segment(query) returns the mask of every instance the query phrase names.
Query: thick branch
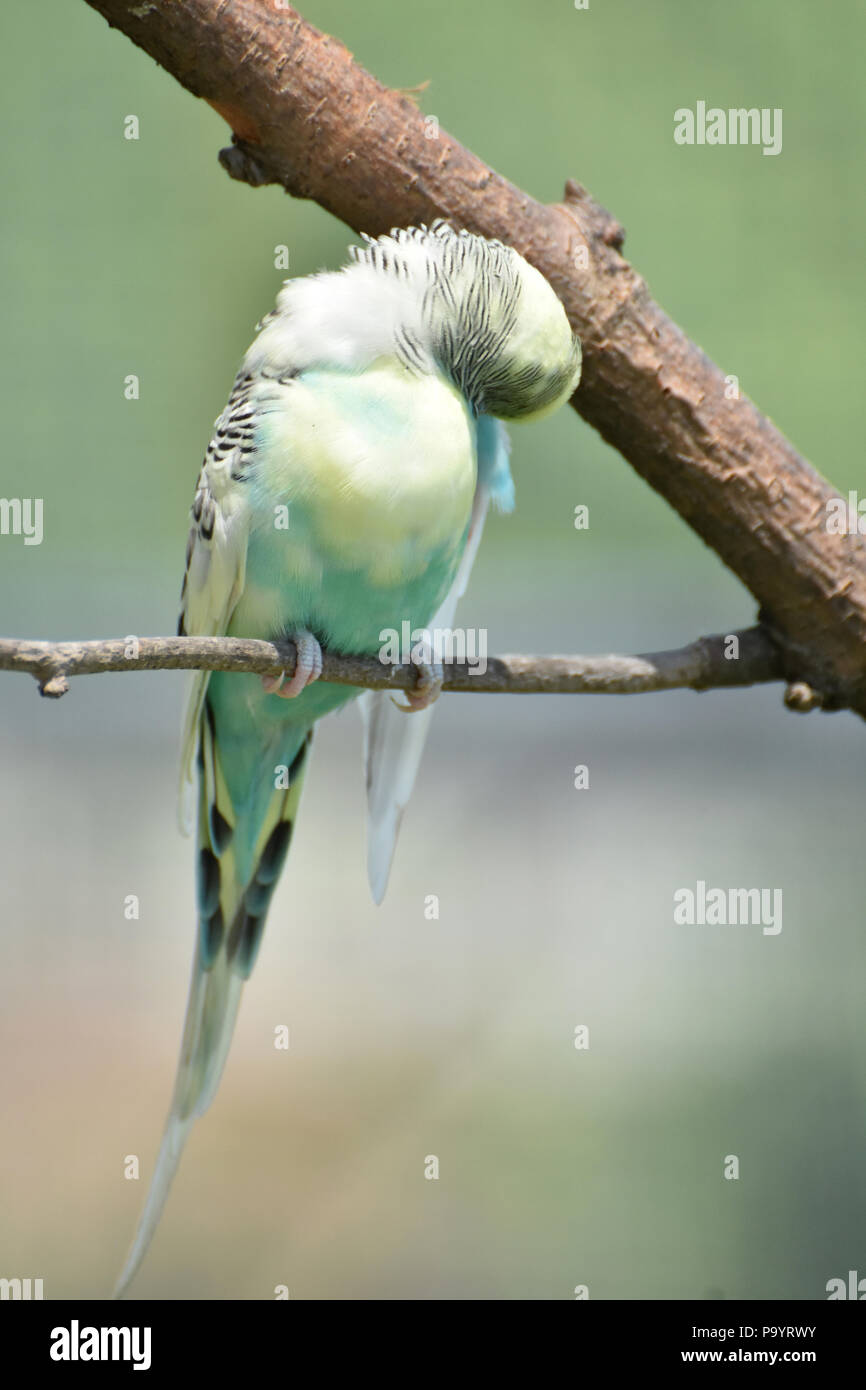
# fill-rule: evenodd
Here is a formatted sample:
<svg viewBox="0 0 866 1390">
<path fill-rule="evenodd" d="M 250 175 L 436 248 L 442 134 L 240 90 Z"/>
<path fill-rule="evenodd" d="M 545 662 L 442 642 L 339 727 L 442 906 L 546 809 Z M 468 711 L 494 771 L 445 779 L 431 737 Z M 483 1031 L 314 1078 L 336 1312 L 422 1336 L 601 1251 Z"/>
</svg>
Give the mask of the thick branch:
<svg viewBox="0 0 866 1390">
<path fill-rule="evenodd" d="M 563 205 L 542 206 L 498 175 L 444 132 L 429 140 L 423 116 L 406 96 L 386 89 L 354 62 L 345 47 L 309 26 L 294 10 L 251 0 L 187 0 L 182 4 L 141 4 L 136 0 L 87 0 L 195 94 L 204 98 L 231 124 L 236 144 L 221 157 L 231 175 L 254 184 L 277 182 L 295 196 L 312 198 L 356 229 L 373 233 L 438 217 L 514 245 L 545 274 L 559 294 L 584 346 L 584 378 L 573 404 L 723 559 L 755 595 L 784 652 L 785 670 L 824 691 L 827 705 L 850 706 L 866 716 L 866 545 L 859 535 L 831 535 L 826 528 L 827 502 L 837 495 L 746 398 L 729 400 L 724 376 L 653 302 L 643 281 L 620 255 L 623 228 L 580 187 L 569 181 Z"/>
<path fill-rule="evenodd" d="M 679 650 L 635 656 L 508 656 L 488 658 L 484 670 L 479 664 L 465 661 L 446 664 L 444 689 L 455 692 L 633 694 L 684 688 L 696 690 L 745 686 L 783 679 L 783 664 L 774 642 L 760 627 L 722 636 L 704 637 Z M 66 693 L 70 676 L 109 672 L 175 669 L 244 672 L 262 675 L 292 674 L 295 666 L 294 643 L 216 637 L 129 638 L 65 643 L 0 638 L 0 670 L 20 671 L 36 677 L 43 695 L 55 698 Z M 377 658 L 324 652 L 322 679 L 335 683 L 391 691 L 412 689 L 418 673 L 411 665 L 385 665 Z M 801 694 L 799 708 L 808 697 Z"/>
</svg>

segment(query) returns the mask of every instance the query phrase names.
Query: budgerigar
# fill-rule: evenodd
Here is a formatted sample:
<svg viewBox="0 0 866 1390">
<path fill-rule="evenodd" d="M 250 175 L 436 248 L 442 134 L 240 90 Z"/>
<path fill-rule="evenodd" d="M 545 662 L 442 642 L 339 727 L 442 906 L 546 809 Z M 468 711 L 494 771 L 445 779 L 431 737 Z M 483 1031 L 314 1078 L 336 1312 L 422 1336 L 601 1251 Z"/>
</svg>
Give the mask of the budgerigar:
<svg viewBox="0 0 866 1390">
<path fill-rule="evenodd" d="M 491 500 L 507 511 L 514 503 L 503 420 L 545 415 L 570 397 L 580 378 L 581 348 L 549 283 L 513 249 L 440 223 L 390 233 L 353 249 L 344 269 L 287 282 L 248 351 L 207 450 L 194 497 L 179 633 L 295 639 L 298 668 L 287 682 L 234 673 L 199 674 L 193 684 L 185 726 L 181 792 L 197 821 L 198 931 L 178 1075 L 154 1177 L 117 1292 L 130 1282 L 153 1234 L 191 1126 L 212 1100 L 226 1060 L 243 986 L 256 959 L 271 898 L 289 849 L 315 722 L 360 692 L 319 680 L 322 648 L 376 656 L 387 629 L 451 627 Z M 383 896 L 401 813 L 411 791 L 442 670 L 427 667 L 408 702 L 409 718 L 386 695 L 365 693 L 369 877 L 376 902 Z"/>
</svg>

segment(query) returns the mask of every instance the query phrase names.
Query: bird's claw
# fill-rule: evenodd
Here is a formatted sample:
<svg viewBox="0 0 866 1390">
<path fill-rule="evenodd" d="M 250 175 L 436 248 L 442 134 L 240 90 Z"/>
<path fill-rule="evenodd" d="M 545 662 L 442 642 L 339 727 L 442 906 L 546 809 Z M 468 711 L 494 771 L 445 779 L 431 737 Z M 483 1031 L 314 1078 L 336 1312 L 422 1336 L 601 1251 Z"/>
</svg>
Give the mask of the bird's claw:
<svg viewBox="0 0 866 1390">
<path fill-rule="evenodd" d="M 407 703 L 403 704 L 394 699 L 393 703 L 401 712 L 408 713 L 419 712 L 427 708 L 437 700 L 441 692 L 444 680 L 444 671 L 442 662 L 431 662 L 413 659 L 412 663 L 417 673 L 415 688 L 403 692 Z"/>
<path fill-rule="evenodd" d="M 321 676 L 323 662 L 321 645 L 313 634 L 305 630 L 291 635 L 291 639 L 296 647 L 296 666 L 290 681 L 284 687 L 285 671 L 277 677 L 271 676 L 262 676 L 261 681 L 265 693 L 278 695 L 282 699 L 295 698 L 309 685 Z"/>
</svg>

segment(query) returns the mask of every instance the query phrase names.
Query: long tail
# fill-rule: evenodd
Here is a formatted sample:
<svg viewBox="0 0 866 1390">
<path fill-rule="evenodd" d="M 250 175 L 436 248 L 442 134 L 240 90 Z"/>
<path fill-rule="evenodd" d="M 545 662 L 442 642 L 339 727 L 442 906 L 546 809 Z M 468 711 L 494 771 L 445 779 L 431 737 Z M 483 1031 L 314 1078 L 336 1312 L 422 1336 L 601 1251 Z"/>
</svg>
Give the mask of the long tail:
<svg viewBox="0 0 866 1390">
<path fill-rule="evenodd" d="M 260 943 L 270 899 L 286 858 L 308 758 L 313 729 L 299 729 L 289 736 L 286 782 L 265 796 L 255 796 L 236 813 L 220 762 L 210 701 L 204 700 L 199 735 L 198 898 L 199 925 L 179 1063 L 172 1101 L 152 1180 L 136 1233 L 114 1293 L 120 1298 L 136 1272 L 155 1232 L 193 1122 L 209 1107 L 218 1086 L 232 1038 L 243 985 L 252 970 Z M 273 786 L 273 757 L 263 759 Z M 285 759 L 286 742 L 280 750 Z"/>
</svg>

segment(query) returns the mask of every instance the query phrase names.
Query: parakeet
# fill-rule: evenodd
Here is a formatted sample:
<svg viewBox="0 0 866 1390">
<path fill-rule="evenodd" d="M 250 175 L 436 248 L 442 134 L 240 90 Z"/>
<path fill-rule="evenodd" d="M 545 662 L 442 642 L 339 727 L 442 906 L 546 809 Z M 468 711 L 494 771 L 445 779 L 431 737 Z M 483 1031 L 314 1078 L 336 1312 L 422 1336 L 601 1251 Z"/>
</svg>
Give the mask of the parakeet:
<svg viewBox="0 0 866 1390">
<path fill-rule="evenodd" d="M 132 1279 L 154 1232 L 191 1126 L 213 1100 L 228 1053 L 242 990 L 256 960 L 270 901 L 289 848 L 316 721 L 361 692 L 319 680 L 322 649 L 377 656 L 385 629 L 450 627 L 476 551 L 489 503 L 510 511 L 514 501 L 504 420 L 530 419 L 551 411 L 570 397 L 580 380 L 581 347 L 551 286 L 517 251 L 439 222 L 364 239 L 343 269 L 286 282 L 245 357 L 206 454 L 195 492 L 181 601 L 180 633 L 294 639 L 299 652 L 290 681 L 233 673 L 199 673 L 193 681 L 185 723 L 180 796 L 196 825 L 198 925 L 189 999 L 174 1093 L 150 1191 L 116 1292 Z M 402 811 L 411 791 L 442 673 L 435 666 L 423 668 L 404 713 L 383 693 L 364 692 L 369 879 L 377 903 L 384 893 Z"/>
</svg>

